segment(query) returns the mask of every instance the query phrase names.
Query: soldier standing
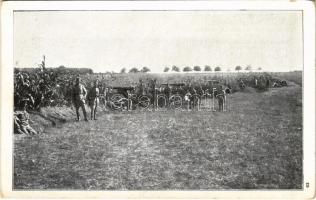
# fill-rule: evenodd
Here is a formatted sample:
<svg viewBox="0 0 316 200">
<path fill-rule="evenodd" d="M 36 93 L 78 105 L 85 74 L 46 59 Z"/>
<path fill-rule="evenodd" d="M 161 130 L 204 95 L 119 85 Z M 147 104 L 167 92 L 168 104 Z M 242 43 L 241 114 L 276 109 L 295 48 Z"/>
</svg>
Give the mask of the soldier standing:
<svg viewBox="0 0 316 200">
<path fill-rule="evenodd" d="M 168 106 L 170 104 L 169 100 L 170 101 L 171 92 L 171 88 L 169 87 L 169 83 L 167 83 L 166 87 L 164 89 L 164 93 L 167 97 Z"/>
<path fill-rule="evenodd" d="M 270 81 L 269 77 L 267 77 L 266 82 L 266 88 L 269 88 L 270 86 Z"/>
<path fill-rule="evenodd" d="M 94 83 L 93 87 L 89 90 L 88 94 L 88 98 L 89 104 L 91 111 L 91 121 L 92 119 L 96 120 L 96 115 L 97 109 L 99 102 L 99 92 L 98 83 L 99 83 L 97 79 Z"/>
<path fill-rule="evenodd" d="M 216 95 L 216 97 L 218 101 L 219 107 L 219 111 L 225 111 L 226 97 L 225 91 L 223 89 L 222 91 L 218 91 L 220 92 Z"/>
<path fill-rule="evenodd" d="M 87 93 L 86 89 L 85 88 L 80 82 L 80 78 L 79 75 L 76 79 L 76 82 L 73 89 L 73 100 L 76 111 L 77 118 L 78 122 L 80 119 L 79 108 L 81 107 L 83 112 L 84 118 L 85 121 L 89 121 L 87 119 L 85 107 L 85 100 Z"/>
<path fill-rule="evenodd" d="M 157 97 L 156 84 L 157 80 L 155 79 L 153 80 L 151 80 L 151 90 L 153 99 L 152 97 L 152 103 L 154 106 L 155 109 L 156 107 L 156 101 Z"/>
<path fill-rule="evenodd" d="M 258 85 L 258 80 L 256 76 L 254 76 L 254 83 L 255 89 Z"/>
<path fill-rule="evenodd" d="M 217 99 L 219 107 L 219 111 L 225 111 L 226 107 L 225 108 L 226 100 L 226 93 L 223 86 L 221 85 L 217 85 L 213 88 L 215 88 L 214 93 L 214 97 Z"/>
<path fill-rule="evenodd" d="M 107 89 L 104 83 L 103 83 L 100 89 L 100 96 L 99 100 L 104 107 L 104 111 L 108 110 L 107 109 L 106 107 L 107 105 L 107 95 L 108 87 Z"/>
<path fill-rule="evenodd" d="M 139 86 L 139 92 L 138 96 L 145 95 L 145 91 L 142 79 L 139 79 L 139 83 L 138 88 Z"/>
<path fill-rule="evenodd" d="M 189 90 L 187 90 L 184 96 L 184 100 L 187 106 L 187 107 L 188 112 L 191 108 L 191 94 Z"/>
</svg>

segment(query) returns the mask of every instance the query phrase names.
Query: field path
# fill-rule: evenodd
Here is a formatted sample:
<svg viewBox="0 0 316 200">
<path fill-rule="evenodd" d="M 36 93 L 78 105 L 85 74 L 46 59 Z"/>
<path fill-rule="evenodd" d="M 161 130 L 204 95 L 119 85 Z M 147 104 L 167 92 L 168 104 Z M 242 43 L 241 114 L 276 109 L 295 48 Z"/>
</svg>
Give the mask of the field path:
<svg viewBox="0 0 316 200">
<path fill-rule="evenodd" d="M 302 88 L 292 82 L 288 87 L 270 89 L 269 91 L 258 93 L 251 90 L 247 92 L 239 92 L 228 96 L 228 112 L 212 112 L 207 110 L 195 111 L 147 111 L 113 112 L 99 114 L 98 120 L 86 122 L 82 121 L 67 123 L 60 127 L 47 128 L 44 133 L 34 137 L 15 137 L 14 150 L 14 189 L 78 189 L 101 190 L 171 190 L 180 189 L 191 190 L 195 189 L 264 188 L 302 188 L 302 170 Z"/>
</svg>

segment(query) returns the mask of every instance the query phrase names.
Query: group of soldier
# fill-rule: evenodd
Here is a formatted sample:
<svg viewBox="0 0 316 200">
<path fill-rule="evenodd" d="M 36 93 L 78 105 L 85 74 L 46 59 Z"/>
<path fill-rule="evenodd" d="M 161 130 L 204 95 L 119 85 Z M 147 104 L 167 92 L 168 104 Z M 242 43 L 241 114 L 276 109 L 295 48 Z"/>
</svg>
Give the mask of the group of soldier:
<svg viewBox="0 0 316 200">
<path fill-rule="evenodd" d="M 22 98 L 23 106 L 22 110 L 18 111 L 15 111 L 14 116 L 14 132 L 18 134 L 22 134 L 33 135 L 38 133 L 31 127 L 29 123 L 30 119 L 30 116 L 28 112 L 27 113 L 27 108 L 29 100 L 30 99 L 24 98 L 23 100 Z"/>
<path fill-rule="evenodd" d="M 102 103 L 106 109 L 108 94 L 109 90 L 101 85 L 98 80 L 95 80 L 92 87 L 87 90 L 85 86 L 80 82 L 80 78 L 78 75 L 75 82 L 72 93 L 73 97 L 73 102 L 76 112 L 77 120 L 80 121 L 80 115 L 79 110 L 81 109 L 83 113 L 84 120 L 88 121 L 87 113 L 85 105 L 87 104 L 89 106 L 91 113 L 90 120 L 96 120 L 97 109 L 100 103 L 100 97 L 102 96 L 101 100 L 103 101 Z M 181 84 L 177 85 L 177 87 L 173 87 L 173 85 L 166 84 L 162 87 L 158 88 L 156 86 L 156 80 L 151 80 L 147 88 L 141 79 L 133 92 L 137 97 L 144 95 L 151 96 L 150 101 L 154 106 L 158 103 L 157 98 L 158 94 L 162 94 L 165 95 L 168 105 L 170 97 L 174 94 L 180 94 L 183 98 L 185 104 L 186 102 L 190 110 L 194 105 L 194 101 L 193 99 L 194 95 L 205 95 L 204 93 L 208 90 L 204 90 L 201 85 L 194 87 L 190 84 L 189 85 Z M 226 98 L 226 94 L 225 90 L 221 86 L 217 86 L 215 97 L 218 100 L 220 112 L 224 109 L 224 105 Z M 131 90 L 126 90 L 126 97 L 130 97 L 131 93 Z M 212 96 L 211 91 L 206 95 L 211 96 Z"/>
<path fill-rule="evenodd" d="M 219 111 L 223 111 L 226 101 L 226 90 L 218 84 L 215 89 L 216 93 L 213 91 L 209 91 L 200 84 L 196 85 L 186 84 L 163 84 L 159 87 L 157 87 L 156 80 L 151 80 L 146 86 L 141 79 L 134 92 L 138 95 L 151 95 L 153 100 L 153 104 L 157 103 L 155 98 L 160 94 L 164 94 L 168 102 L 172 94 L 178 94 L 182 96 L 188 110 L 194 105 L 194 96 L 204 96 L 202 95 L 213 96 L 217 99 L 218 103 Z M 71 96 L 71 100 L 75 108 L 77 120 L 80 121 L 80 115 L 79 110 L 81 109 L 83 114 L 84 120 L 88 121 L 87 113 L 85 104 L 89 106 L 91 115 L 90 116 L 90 120 L 97 120 L 97 109 L 100 103 L 100 96 L 106 97 L 110 88 L 107 88 L 97 80 L 93 81 L 93 85 L 88 89 L 82 84 L 79 76 L 77 76 L 75 80 L 75 84 L 71 86 L 70 90 Z M 27 107 L 33 106 L 34 110 L 35 99 L 31 94 L 36 93 L 33 90 L 40 92 L 42 91 L 49 91 L 49 87 L 45 84 L 45 80 L 40 81 L 39 87 L 34 87 L 34 84 L 29 77 L 21 74 L 17 74 L 18 80 L 17 84 L 22 88 L 14 92 L 21 91 L 25 94 L 19 102 L 22 110 L 18 111 L 15 111 L 14 120 L 14 128 L 16 133 L 33 134 L 38 133 L 29 125 L 30 117 L 27 111 Z M 106 107 L 107 98 L 101 98 L 102 102 Z M 258 85 L 258 79 L 254 80 L 255 85 Z M 244 86 L 245 84 L 241 79 L 240 84 Z M 39 100 L 43 100 L 43 93 L 42 96 Z M 131 94 L 129 90 L 127 96 Z M 40 88 L 45 86 L 47 88 Z"/>
<path fill-rule="evenodd" d="M 53 94 L 54 84 L 56 77 L 54 73 L 50 71 L 45 71 L 41 68 L 38 69 L 36 69 L 35 73 L 30 74 L 26 72 L 21 72 L 19 71 L 15 72 L 14 89 L 14 109 L 15 107 L 14 116 L 14 128 L 16 133 L 25 134 L 36 134 L 37 132 L 31 127 L 29 123 L 30 119 L 30 116 L 26 109 L 39 110 L 40 107 L 45 105 L 44 99 L 50 99 Z"/>
<path fill-rule="evenodd" d="M 94 80 L 91 86 L 86 89 L 85 85 L 82 83 L 78 75 L 75 79 L 75 84 L 71 81 L 71 77 L 66 80 L 61 80 L 59 84 L 53 73 L 39 69 L 32 77 L 26 73 L 17 72 L 15 76 L 14 101 L 15 107 L 20 108 L 20 111 L 15 111 L 14 122 L 16 133 L 36 134 L 36 132 L 29 124 L 29 115 L 27 112 L 27 108 L 34 110 L 45 105 L 45 101 L 51 101 L 55 90 L 59 88 L 64 91 L 61 92 L 63 96 L 58 96 L 54 99 L 61 99 L 68 102 L 72 102 L 75 108 L 77 120 L 80 121 L 80 115 L 79 110 L 82 109 L 84 120 L 88 121 L 87 113 L 85 105 L 89 107 L 91 112 L 90 119 L 93 120 L 97 120 L 97 109 L 100 103 L 104 105 L 104 109 L 106 109 L 107 103 L 111 103 L 109 99 L 111 87 L 107 87 L 102 83 L 97 80 Z M 157 107 L 158 103 L 157 97 L 163 95 L 166 99 L 166 106 L 168 106 L 170 102 L 169 101 L 172 95 L 176 94 L 180 95 L 186 104 L 188 109 L 192 108 L 195 104 L 196 97 L 208 96 L 216 98 L 218 102 L 219 111 L 223 111 L 226 100 L 226 96 L 227 90 L 220 85 L 220 84 L 215 87 L 215 94 L 214 91 L 214 85 L 201 85 L 200 83 L 174 84 L 161 84 L 158 86 L 156 79 L 149 79 L 144 81 L 140 80 L 132 90 L 125 91 L 128 98 L 133 95 L 137 98 L 143 95 L 150 96 L 150 103 Z M 241 89 L 250 86 L 256 88 L 266 88 L 270 87 L 270 77 L 262 76 L 254 77 L 251 79 L 240 78 L 238 82 Z"/>
<path fill-rule="evenodd" d="M 100 93 L 99 86 L 99 82 L 98 80 L 94 81 L 94 83 L 92 87 L 87 92 L 87 90 L 84 85 L 80 83 L 80 77 L 77 77 L 74 85 L 72 94 L 73 96 L 73 101 L 76 112 L 77 119 L 79 122 L 80 118 L 79 110 L 81 107 L 83 114 L 85 122 L 86 121 L 88 121 L 86 109 L 85 110 L 86 99 L 91 110 L 91 114 L 90 118 L 94 120 L 97 120 L 96 116 L 97 110 L 100 100 L 99 101 Z"/>
<path fill-rule="evenodd" d="M 30 118 L 27 112 L 27 107 L 32 107 L 33 110 L 37 98 L 40 103 L 43 99 L 43 95 L 49 92 L 49 84 L 46 84 L 48 77 L 41 79 L 37 87 L 28 76 L 17 74 L 18 79 L 16 83 L 20 87 L 18 91 L 15 87 L 15 92 L 23 91 L 22 99 L 19 99 L 19 107 L 23 109 L 15 112 L 14 119 L 15 131 L 19 133 L 32 134 L 36 134 L 36 131 L 30 126 L 29 122 Z M 80 121 L 80 115 L 79 110 L 81 109 L 83 114 L 84 120 L 88 121 L 87 113 L 85 105 L 89 106 L 91 115 L 90 116 L 90 120 L 97 120 L 97 109 L 100 103 L 100 96 L 107 96 L 108 89 L 97 80 L 94 81 L 92 86 L 88 89 L 82 84 L 79 76 L 77 76 L 74 85 L 71 84 L 71 100 L 75 108 L 76 114 L 76 119 Z M 184 103 L 187 103 L 189 110 L 194 104 L 193 95 L 207 95 L 212 96 L 211 91 L 207 91 L 207 89 L 203 88 L 201 84 L 196 85 L 186 84 L 173 86 L 176 84 L 163 84 L 163 86 L 157 87 L 156 80 L 152 80 L 146 85 L 140 80 L 134 92 L 138 95 L 148 94 L 152 96 L 152 102 L 155 106 L 157 94 L 164 94 L 168 102 L 172 94 L 179 94 L 183 97 Z M 226 92 L 222 88 L 218 88 L 214 97 L 218 100 L 219 106 L 219 111 L 223 110 L 226 98 Z M 106 105 L 107 98 L 101 98 L 102 104 Z M 31 95 L 35 93 L 35 98 Z"/>
</svg>

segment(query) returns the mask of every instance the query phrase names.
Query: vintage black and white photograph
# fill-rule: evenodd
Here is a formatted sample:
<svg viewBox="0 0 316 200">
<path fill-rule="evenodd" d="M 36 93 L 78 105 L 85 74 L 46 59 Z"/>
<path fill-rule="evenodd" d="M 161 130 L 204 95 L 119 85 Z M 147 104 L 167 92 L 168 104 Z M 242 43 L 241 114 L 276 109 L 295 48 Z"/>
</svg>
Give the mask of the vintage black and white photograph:
<svg viewBox="0 0 316 200">
<path fill-rule="evenodd" d="M 89 191 L 150 191 L 281 190 L 301 191 L 310 186 L 304 181 L 303 164 L 303 108 L 304 70 L 309 66 L 304 66 L 304 13 L 300 10 L 263 10 L 161 9 L 107 9 L 101 10 L 15 10 L 13 14 L 13 105 L 12 140 L 12 191 L 78 190 Z"/>
</svg>

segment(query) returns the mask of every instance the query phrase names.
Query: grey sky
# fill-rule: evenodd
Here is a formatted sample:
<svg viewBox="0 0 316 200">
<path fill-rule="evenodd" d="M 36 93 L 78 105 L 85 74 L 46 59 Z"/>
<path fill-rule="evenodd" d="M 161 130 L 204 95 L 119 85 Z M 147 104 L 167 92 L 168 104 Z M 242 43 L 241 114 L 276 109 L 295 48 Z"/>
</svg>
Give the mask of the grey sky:
<svg viewBox="0 0 316 200">
<path fill-rule="evenodd" d="M 156 72 L 161 72 L 165 66 L 175 65 L 179 67 L 201 65 L 220 66 L 224 69 L 234 69 L 236 65 L 245 66 L 249 64 L 254 68 L 261 67 L 266 70 L 278 71 L 297 70 L 302 70 L 302 17 L 300 11 L 146 11 L 44 11 L 39 12 L 14 12 L 14 55 L 15 63 L 20 67 L 33 67 L 41 61 L 41 56 L 45 54 L 48 66 L 55 67 L 62 65 L 69 67 L 91 67 L 95 72 L 118 71 L 123 67 L 127 68 L 147 66 Z"/>
</svg>

